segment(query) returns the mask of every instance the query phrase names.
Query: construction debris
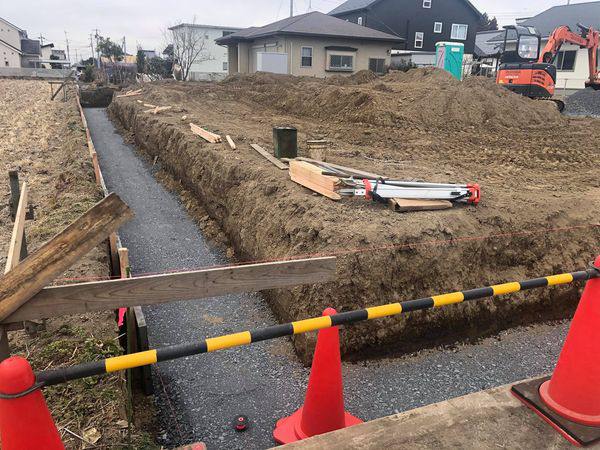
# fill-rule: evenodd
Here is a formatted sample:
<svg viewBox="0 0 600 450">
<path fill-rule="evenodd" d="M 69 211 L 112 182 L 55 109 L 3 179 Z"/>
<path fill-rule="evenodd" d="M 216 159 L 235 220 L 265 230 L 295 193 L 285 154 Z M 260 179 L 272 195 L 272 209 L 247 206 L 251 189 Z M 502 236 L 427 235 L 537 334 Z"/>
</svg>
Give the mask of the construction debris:
<svg viewBox="0 0 600 450">
<path fill-rule="evenodd" d="M 136 89 L 138 90 L 130 91 L 126 92 L 126 93 L 115 96 L 118 98 L 126 97 L 137 96 L 142 94 L 142 89 Z"/>
<path fill-rule="evenodd" d="M 222 141 L 220 135 L 215 134 L 208 131 L 190 122 L 190 128 L 193 133 L 201 137 L 205 140 L 210 143 L 221 143 Z"/>
<path fill-rule="evenodd" d="M 452 202 L 445 200 L 422 200 L 408 199 L 393 198 L 389 199 L 389 207 L 396 212 L 426 211 L 449 209 L 453 207 Z"/>
<path fill-rule="evenodd" d="M 287 170 L 288 166 L 281 161 L 276 158 L 260 146 L 256 144 L 251 144 L 251 146 L 254 150 L 260 154 L 266 159 L 272 163 L 278 168 L 282 170 Z"/>
<path fill-rule="evenodd" d="M 164 111 L 168 110 L 172 108 L 172 106 L 164 106 L 162 107 L 156 106 L 151 109 L 143 111 L 145 112 L 143 113 L 151 113 L 155 115 L 162 111 Z M 149 105 L 145 105 L 143 106 L 147 106 Z"/>
<path fill-rule="evenodd" d="M 452 208 L 452 202 L 478 204 L 480 200 L 480 189 L 478 184 L 472 184 L 460 185 L 392 180 L 358 170 L 306 158 L 298 158 L 294 160 L 289 160 L 290 178 L 297 183 L 334 200 L 340 200 L 342 196 L 360 196 L 377 201 L 388 204 L 396 211 L 401 212 L 423 210 L 436 210 Z"/>
<path fill-rule="evenodd" d="M 231 135 L 226 135 L 226 139 L 229 145 L 232 150 L 236 150 L 236 145 L 230 136 Z"/>
</svg>

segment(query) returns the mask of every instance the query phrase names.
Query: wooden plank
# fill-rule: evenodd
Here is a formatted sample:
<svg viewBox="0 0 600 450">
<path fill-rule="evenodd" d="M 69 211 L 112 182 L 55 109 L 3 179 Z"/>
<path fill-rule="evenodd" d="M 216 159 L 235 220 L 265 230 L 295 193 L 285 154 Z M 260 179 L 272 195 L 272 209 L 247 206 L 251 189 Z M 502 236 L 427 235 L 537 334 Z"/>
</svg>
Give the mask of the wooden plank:
<svg viewBox="0 0 600 450">
<path fill-rule="evenodd" d="M 8 332 L 8 326 L 4 325 L 0 325 L 0 362 L 10 357 L 10 348 L 9 344 L 7 330 Z"/>
<path fill-rule="evenodd" d="M 292 174 L 297 178 L 302 178 L 331 192 L 335 191 L 340 184 L 339 178 L 330 176 L 323 175 L 323 170 L 309 163 L 300 161 L 291 161 L 289 166 L 290 172 L 290 177 Z"/>
<path fill-rule="evenodd" d="M 99 185 L 101 185 L 100 169 L 97 156 L 97 153 L 94 151 L 92 154 L 92 161 L 96 182 Z"/>
<path fill-rule="evenodd" d="M 266 159 L 276 166 L 278 168 L 282 170 L 287 170 L 288 166 L 273 156 L 260 146 L 256 144 L 251 144 L 252 148 Z"/>
<path fill-rule="evenodd" d="M 55 100 L 54 99 L 63 88 L 64 90 L 64 88 L 68 81 L 69 82 L 72 76 L 75 72 L 75 70 L 71 70 L 71 71 L 60 85 L 56 92 L 53 93 L 51 97 L 51 100 Z"/>
<path fill-rule="evenodd" d="M 308 158 L 299 157 L 295 159 L 302 161 L 311 162 L 320 164 L 322 163 L 333 168 L 340 170 L 355 176 L 372 179 L 382 178 L 383 179 L 389 179 L 389 177 L 380 175 L 365 171 L 351 168 L 344 166 L 338 165 L 333 163 L 320 161 Z"/>
<path fill-rule="evenodd" d="M 137 96 L 142 94 L 142 89 L 140 89 L 133 91 L 129 91 L 123 94 L 120 94 L 115 97 L 117 98 L 128 97 L 133 96 Z"/>
<path fill-rule="evenodd" d="M 129 278 L 129 264 L 128 249 L 126 248 L 119 248 L 118 250 L 118 254 L 120 266 L 120 274 L 121 278 Z"/>
<path fill-rule="evenodd" d="M 0 322 L 5 319 L 40 291 L 51 281 L 66 270 L 131 218 L 133 214 L 127 205 L 115 194 L 110 194 L 32 254 L 18 266 L 0 278 Z"/>
<path fill-rule="evenodd" d="M 229 145 L 232 150 L 236 150 L 236 145 L 232 139 L 230 135 L 226 135 L 226 139 Z"/>
<path fill-rule="evenodd" d="M 192 123 L 190 123 L 190 128 L 193 133 L 201 137 L 205 140 L 210 143 L 220 143 L 222 138 L 218 135 L 210 132 Z"/>
<path fill-rule="evenodd" d="M 117 274 L 120 269 L 119 257 L 118 256 L 117 235 L 115 231 L 109 235 L 109 244 L 111 264 L 112 271 L 113 275 Z"/>
<path fill-rule="evenodd" d="M 389 204 L 392 209 L 397 212 L 424 211 L 451 209 L 453 206 L 452 202 L 444 200 L 428 200 L 408 199 L 394 198 L 389 200 Z"/>
<path fill-rule="evenodd" d="M 311 190 L 331 199 L 337 201 L 341 200 L 341 195 L 335 192 L 326 189 L 311 181 L 300 176 L 294 174 L 290 171 L 290 178 L 295 182 Z"/>
<path fill-rule="evenodd" d="M 165 303 L 274 289 L 331 281 L 335 281 L 336 257 L 319 258 L 215 268 L 189 272 L 86 283 L 45 288 L 3 322 L 8 323 L 31 319 L 35 319 L 97 311 L 112 310 L 122 307 L 129 307 Z"/>
<path fill-rule="evenodd" d="M 155 115 L 162 111 L 164 111 L 168 110 L 172 108 L 172 106 L 167 106 L 161 107 L 157 106 L 155 107 L 144 111 L 144 113 L 151 113 Z"/>
<path fill-rule="evenodd" d="M 21 191 L 14 224 L 4 273 L 6 274 L 16 267 L 19 262 L 21 253 L 21 248 L 23 240 L 25 218 L 27 207 L 28 189 L 26 183 L 23 183 Z"/>
</svg>

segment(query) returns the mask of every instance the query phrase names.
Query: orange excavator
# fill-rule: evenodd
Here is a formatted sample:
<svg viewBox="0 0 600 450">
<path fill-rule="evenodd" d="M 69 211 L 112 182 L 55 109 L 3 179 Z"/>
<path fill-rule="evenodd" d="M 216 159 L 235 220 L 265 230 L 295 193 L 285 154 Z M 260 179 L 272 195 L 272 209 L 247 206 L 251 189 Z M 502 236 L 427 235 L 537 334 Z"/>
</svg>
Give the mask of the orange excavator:
<svg viewBox="0 0 600 450">
<path fill-rule="evenodd" d="M 600 43 L 600 32 L 592 28 L 578 24 L 580 34 L 573 32 L 567 25 L 556 28 L 551 35 L 545 48 L 540 51 L 541 45 L 541 36 L 533 27 L 519 26 L 505 26 L 504 44 L 497 75 L 497 83 L 504 86 L 510 90 L 534 99 L 550 100 L 554 102 L 561 112 L 565 106 L 563 101 L 553 98 L 555 92 L 557 75 L 557 69 L 554 64 L 563 44 L 573 44 L 589 50 L 589 79 L 585 82 L 586 87 L 590 87 L 600 91 L 600 79 L 598 67 L 598 50 Z M 516 41 L 515 50 L 507 50 L 507 46 Z"/>
</svg>

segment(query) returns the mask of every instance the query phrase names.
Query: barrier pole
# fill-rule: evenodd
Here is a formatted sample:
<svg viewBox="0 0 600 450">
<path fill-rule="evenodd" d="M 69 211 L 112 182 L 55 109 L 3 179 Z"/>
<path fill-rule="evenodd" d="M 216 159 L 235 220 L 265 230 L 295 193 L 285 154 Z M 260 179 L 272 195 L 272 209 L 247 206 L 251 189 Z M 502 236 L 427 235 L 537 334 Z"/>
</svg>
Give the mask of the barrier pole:
<svg viewBox="0 0 600 450">
<path fill-rule="evenodd" d="M 140 367 L 174 359 L 245 345 L 271 339 L 305 333 L 340 325 L 397 315 L 408 312 L 437 308 L 469 301 L 504 295 L 521 291 L 551 286 L 568 284 L 578 281 L 600 277 L 600 270 L 592 266 L 586 270 L 485 287 L 374 307 L 331 315 L 307 319 L 260 329 L 205 339 L 200 342 L 187 343 L 169 346 L 69 367 L 43 371 L 36 374 L 37 380 L 47 386 L 54 385 L 77 379 Z"/>
</svg>

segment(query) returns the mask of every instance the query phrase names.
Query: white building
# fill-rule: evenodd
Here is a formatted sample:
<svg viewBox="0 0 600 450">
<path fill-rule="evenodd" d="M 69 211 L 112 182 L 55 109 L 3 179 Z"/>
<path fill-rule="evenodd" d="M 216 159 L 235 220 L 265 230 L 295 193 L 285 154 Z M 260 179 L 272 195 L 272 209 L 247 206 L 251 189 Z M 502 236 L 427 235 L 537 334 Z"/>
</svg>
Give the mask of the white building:
<svg viewBox="0 0 600 450">
<path fill-rule="evenodd" d="M 195 81 L 221 79 L 227 76 L 229 71 L 228 62 L 228 48 L 217 44 L 214 40 L 232 34 L 240 30 L 240 28 L 208 25 L 188 24 L 185 23 L 169 28 L 173 33 L 190 32 L 198 34 L 202 40 L 203 50 L 196 61 L 191 65 L 189 76 L 189 80 Z"/>
<path fill-rule="evenodd" d="M 549 36 L 559 26 L 568 25 L 573 32 L 581 33 L 576 24 L 580 23 L 586 26 L 590 26 L 597 30 L 600 29 L 600 1 L 555 6 L 533 17 L 517 20 L 518 24 L 524 26 L 532 26 L 542 35 L 542 49 L 547 44 Z M 588 49 L 580 49 L 579 46 L 565 44 L 561 48 L 555 63 L 557 67 L 557 92 L 564 89 L 585 89 L 585 83 L 589 78 L 589 62 Z M 492 39 L 488 43 L 497 43 L 504 40 L 504 32 Z M 512 40 L 507 45 L 508 50 L 514 50 L 516 41 Z"/>
</svg>

